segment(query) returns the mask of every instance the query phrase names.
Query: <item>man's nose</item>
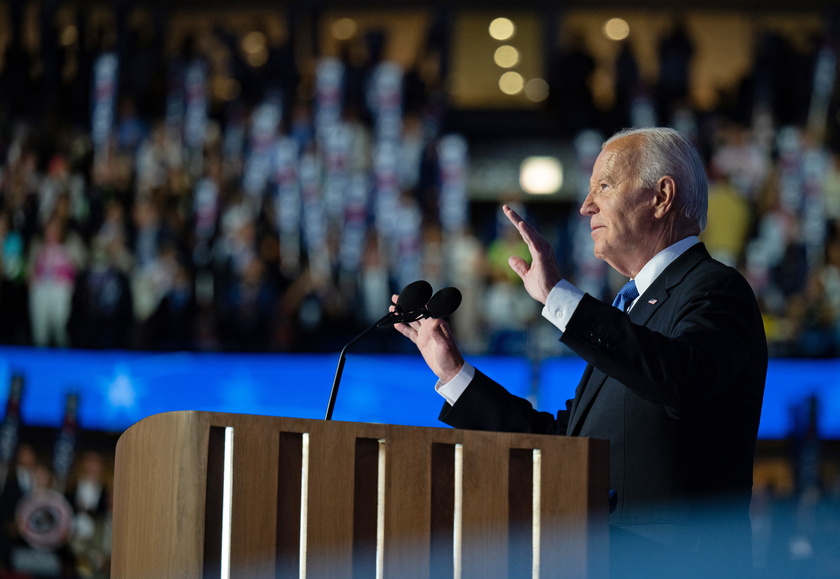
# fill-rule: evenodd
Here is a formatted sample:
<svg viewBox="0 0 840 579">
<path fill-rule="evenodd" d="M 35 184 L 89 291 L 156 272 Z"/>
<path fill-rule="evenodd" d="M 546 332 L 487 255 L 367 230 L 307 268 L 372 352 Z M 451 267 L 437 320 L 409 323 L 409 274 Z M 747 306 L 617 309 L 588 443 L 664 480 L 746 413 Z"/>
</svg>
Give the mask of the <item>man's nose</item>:
<svg viewBox="0 0 840 579">
<path fill-rule="evenodd" d="M 581 206 L 579 210 L 580 214 L 585 216 L 590 215 L 597 213 L 597 208 L 593 201 L 592 203 L 591 195 L 587 195 Z"/>
</svg>

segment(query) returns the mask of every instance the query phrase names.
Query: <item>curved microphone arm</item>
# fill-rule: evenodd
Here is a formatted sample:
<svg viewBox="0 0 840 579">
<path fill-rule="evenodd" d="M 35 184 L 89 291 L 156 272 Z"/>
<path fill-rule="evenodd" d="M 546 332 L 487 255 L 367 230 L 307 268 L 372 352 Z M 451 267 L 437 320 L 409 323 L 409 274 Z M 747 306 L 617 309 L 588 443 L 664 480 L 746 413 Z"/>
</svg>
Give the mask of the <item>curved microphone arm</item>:
<svg viewBox="0 0 840 579">
<path fill-rule="evenodd" d="M 346 361 L 346 354 L 350 347 L 354 345 L 379 327 L 391 314 L 389 313 L 376 323 L 368 328 L 345 345 L 340 353 L 338 362 L 332 386 L 326 413 L 325 420 L 331 420 L 338 392 L 340 380 L 342 375 L 344 366 Z"/>
<path fill-rule="evenodd" d="M 349 342 L 344 346 L 340 353 L 338 362 L 329 399 L 325 420 L 331 420 L 342 374 L 346 359 L 346 353 L 350 348 L 378 328 L 387 325 L 393 325 L 399 323 L 409 323 L 429 316 L 422 311 L 407 312 L 400 314 L 394 311 L 388 313 Z"/>
<path fill-rule="evenodd" d="M 346 352 L 354 345 L 379 327 L 387 324 L 404 323 L 417 320 L 422 316 L 422 308 L 429 300 L 432 295 L 432 286 L 424 280 L 418 280 L 405 287 L 401 292 L 393 311 L 391 311 L 361 333 L 344 346 L 340 353 L 326 412 L 325 420 L 331 420 L 346 359 Z"/>
</svg>

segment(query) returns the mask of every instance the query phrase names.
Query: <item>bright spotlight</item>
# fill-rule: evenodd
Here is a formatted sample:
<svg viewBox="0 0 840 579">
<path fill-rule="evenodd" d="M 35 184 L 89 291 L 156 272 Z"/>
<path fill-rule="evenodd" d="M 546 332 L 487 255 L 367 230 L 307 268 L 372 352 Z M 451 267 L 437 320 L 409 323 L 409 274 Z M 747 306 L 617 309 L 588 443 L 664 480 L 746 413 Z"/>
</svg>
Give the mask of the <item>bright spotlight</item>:
<svg viewBox="0 0 840 579">
<path fill-rule="evenodd" d="M 563 185 L 563 166 L 557 158 L 548 156 L 535 156 L 524 159 L 520 167 L 520 184 L 524 192 L 532 194 L 544 195 L 556 193 Z"/>
<path fill-rule="evenodd" d="M 500 90 L 504 93 L 510 95 L 515 95 L 522 91 L 524 86 L 524 78 L 517 72 L 510 71 L 505 73 L 500 77 L 499 84 Z"/>
<path fill-rule="evenodd" d="M 612 18 L 605 23 L 603 27 L 603 33 L 608 38 L 615 41 L 620 41 L 626 39 L 629 35 L 630 31 L 629 24 L 624 20 L 620 18 Z"/>
<path fill-rule="evenodd" d="M 489 33 L 492 38 L 502 41 L 511 38 L 515 32 L 515 25 L 509 18 L 496 18 L 491 23 L 489 27 Z"/>
<path fill-rule="evenodd" d="M 510 68 L 517 65 L 519 62 L 519 51 L 514 47 L 510 45 L 502 45 L 495 50 L 494 57 L 494 61 L 499 67 L 506 68 Z"/>
</svg>

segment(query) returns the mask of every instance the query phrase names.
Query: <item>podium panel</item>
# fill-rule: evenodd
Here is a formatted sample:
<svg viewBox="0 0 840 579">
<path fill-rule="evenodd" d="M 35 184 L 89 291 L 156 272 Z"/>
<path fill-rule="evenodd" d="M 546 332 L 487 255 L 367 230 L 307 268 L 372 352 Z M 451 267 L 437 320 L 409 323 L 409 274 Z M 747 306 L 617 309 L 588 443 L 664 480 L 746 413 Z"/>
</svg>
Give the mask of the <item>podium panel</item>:
<svg viewBox="0 0 840 579">
<path fill-rule="evenodd" d="M 119 440 L 116 457 L 112 575 L 115 579 L 296 578 L 499 579 L 511 577 L 599 577 L 607 575 L 608 443 L 604 440 L 204 412 L 188 411 L 153 415 L 130 427 Z"/>
</svg>

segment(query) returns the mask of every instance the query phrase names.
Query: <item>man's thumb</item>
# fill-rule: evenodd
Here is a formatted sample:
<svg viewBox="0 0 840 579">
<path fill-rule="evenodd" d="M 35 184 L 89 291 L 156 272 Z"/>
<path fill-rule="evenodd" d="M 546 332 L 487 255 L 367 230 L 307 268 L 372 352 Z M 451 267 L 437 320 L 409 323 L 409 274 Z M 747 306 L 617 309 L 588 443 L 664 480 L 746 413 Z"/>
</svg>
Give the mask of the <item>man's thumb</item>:
<svg viewBox="0 0 840 579">
<path fill-rule="evenodd" d="M 527 262 L 522 258 L 518 256 L 511 256 L 508 261 L 509 265 L 513 271 L 517 273 L 523 280 L 529 269 Z"/>
</svg>

